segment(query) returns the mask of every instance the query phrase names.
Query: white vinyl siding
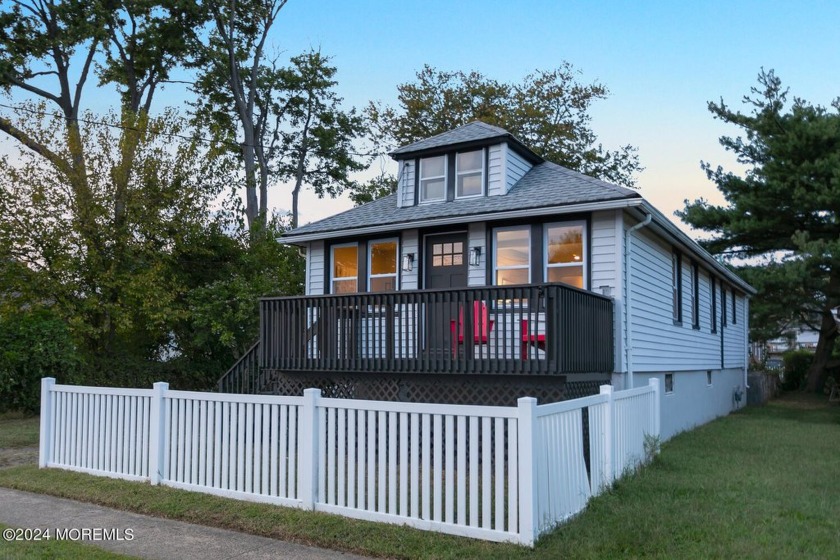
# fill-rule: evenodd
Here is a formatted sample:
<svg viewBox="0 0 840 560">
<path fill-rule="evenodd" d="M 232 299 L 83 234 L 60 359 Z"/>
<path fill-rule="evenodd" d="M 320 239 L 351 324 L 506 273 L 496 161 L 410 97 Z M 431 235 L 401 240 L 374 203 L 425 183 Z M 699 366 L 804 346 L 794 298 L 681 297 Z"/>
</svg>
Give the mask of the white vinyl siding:
<svg viewBox="0 0 840 560">
<path fill-rule="evenodd" d="M 500 144 L 489 147 L 488 166 L 488 179 L 487 192 L 488 196 L 502 195 L 507 193 L 504 179 L 505 166 L 504 155 L 506 151 L 506 144 Z"/>
<path fill-rule="evenodd" d="M 412 271 L 401 271 L 399 275 L 400 279 L 400 290 L 414 290 L 419 288 L 419 284 L 418 277 L 422 256 L 419 249 L 419 243 L 418 230 L 413 229 L 411 230 L 406 230 L 402 232 L 401 249 L 401 255 L 414 254 L 414 262 Z M 398 264 L 401 268 L 402 258 Z"/>
<path fill-rule="evenodd" d="M 614 299 L 614 311 L 615 371 L 623 371 L 623 281 L 623 265 L 624 239 L 622 234 L 623 220 L 622 211 L 618 210 L 612 211 L 595 212 L 591 214 L 590 265 L 590 273 L 589 286 L 592 292 L 604 294 L 604 288 L 608 288 L 610 297 Z"/>
<path fill-rule="evenodd" d="M 324 241 L 314 241 L 308 244 L 306 262 L 305 290 L 306 295 L 320 295 L 324 294 L 324 270 L 325 262 Z"/>
<path fill-rule="evenodd" d="M 720 336 L 709 332 L 708 328 L 695 330 L 688 321 L 675 326 L 673 318 L 672 265 L 673 247 L 646 228 L 642 228 L 634 233 L 631 258 L 632 264 L 632 330 L 633 366 L 635 371 L 682 371 L 720 369 Z M 701 303 L 709 298 L 708 283 L 700 281 L 701 314 L 708 306 Z M 688 285 L 683 281 L 683 301 L 687 300 Z M 637 221 L 628 220 L 624 227 L 632 227 Z M 683 259 L 683 268 L 688 266 L 687 259 Z M 684 278 L 688 275 L 687 270 L 683 270 Z M 701 316 L 701 327 L 704 320 Z"/>
<path fill-rule="evenodd" d="M 728 368 L 737 367 L 743 367 L 745 358 L 745 315 L 746 311 L 745 298 L 743 294 L 738 292 L 733 292 L 730 287 L 727 291 L 727 325 L 724 329 L 724 367 Z M 733 324 L 731 319 L 732 307 L 731 299 L 735 294 L 735 303 L 738 320 L 737 324 Z"/>
<path fill-rule="evenodd" d="M 615 210 L 605 212 L 597 212 L 592 214 L 590 248 L 591 261 L 590 266 L 591 274 L 590 287 L 593 292 L 602 293 L 602 287 L 608 287 L 611 295 L 616 297 L 619 284 L 617 261 L 619 255 L 616 254 L 616 230 L 615 226 L 616 214 Z"/>
<path fill-rule="evenodd" d="M 486 246 L 486 224 L 482 222 L 469 224 L 468 235 L 468 252 L 466 256 L 469 262 L 469 257 L 473 248 L 478 247 L 481 251 L 481 258 L 479 266 L 468 265 L 468 286 L 482 286 L 486 285 L 486 272 L 487 262 L 490 256 Z"/>
<path fill-rule="evenodd" d="M 509 192 L 512 187 L 531 169 L 531 165 L 523 158 L 512 150 L 508 149 L 506 151 L 506 180 L 505 193 Z"/>
<path fill-rule="evenodd" d="M 408 207 L 414 205 L 415 195 L 415 164 L 414 160 L 400 162 L 397 205 L 399 207 Z"/>
</svg>

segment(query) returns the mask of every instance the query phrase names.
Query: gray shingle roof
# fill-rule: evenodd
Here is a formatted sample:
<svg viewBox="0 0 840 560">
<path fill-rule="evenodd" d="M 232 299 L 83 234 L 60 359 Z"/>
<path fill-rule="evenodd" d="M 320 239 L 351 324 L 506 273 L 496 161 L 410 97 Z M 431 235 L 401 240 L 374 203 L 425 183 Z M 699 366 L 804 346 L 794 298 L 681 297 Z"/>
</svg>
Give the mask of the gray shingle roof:
<svg viewBox="0 0 840 560">
<path fill-rule="evenodd" d="M 465 199 L 446 202 L 397 208 L 397 195 L 391 195 L 316 222 L 299 227 L 284 236 L 291 241 L 298 235 L 346 231 L 351 234 L 353 229 L 378 225 L 400 225 L 438 218 L 462 216 L 469 222 L 468 216 L 533 208 L 540 208 L 632 198 L 640 198 L 639 192 L 610 184 L 549 162 L 544 162 L 534 167 L 505 195 Z"/>
<path fill-rule="evenodd" d="M 398 156 L 451 145 L 501 138 L 511 138 L 521 145 L 519 141 L 514 138 L 511 133 L 504 129 L 478 121 L 474 121 L 449 131 L 445 132 L 396 149 L 389 155 Z"/>
</svg>

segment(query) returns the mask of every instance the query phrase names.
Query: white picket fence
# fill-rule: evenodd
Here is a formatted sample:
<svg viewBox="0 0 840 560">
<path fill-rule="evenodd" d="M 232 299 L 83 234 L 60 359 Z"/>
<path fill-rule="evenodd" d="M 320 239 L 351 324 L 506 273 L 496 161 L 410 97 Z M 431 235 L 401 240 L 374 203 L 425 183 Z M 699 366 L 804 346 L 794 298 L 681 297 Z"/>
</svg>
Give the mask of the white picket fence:
<svg viewBox="0 0 840 560">
<path fill-rule="evenodd" d="M 385 402 L 323 398 L 317 389 L 306 389 L 303 398 L 175 391 L 158 382 L 151 390 L 56 385 L 53 378 L 42 379 L 40 467 L 53 467 L 158 484 L 239 499 L 290 506 L 495 541 L 510 541 L 530 546 L 543 533 L 584 509 L 588 500 L 645 459 L 645 437 L 658 438 L 660 421 L 658 380 L 651 380 L 649 386 L 618 392 L 605 385 L 597 396 L 538 406 L 534 398 L 520 398 L 517 407 L 468 406 Z"/>
</svg>

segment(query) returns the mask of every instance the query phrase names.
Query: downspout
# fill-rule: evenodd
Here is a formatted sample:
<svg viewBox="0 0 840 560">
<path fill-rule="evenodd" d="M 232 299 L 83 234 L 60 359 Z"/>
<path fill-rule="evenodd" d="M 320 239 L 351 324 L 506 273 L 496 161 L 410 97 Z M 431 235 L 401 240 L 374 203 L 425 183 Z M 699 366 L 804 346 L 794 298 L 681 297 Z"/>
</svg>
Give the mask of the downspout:
<svg viewBox="0 0 840 560">
<path fill-rule="evenodd" d="M 624 254 L 626 281 L 626 290 L 624 296 L 624 308 L 625 334 L 626 338 L 625 347 L 625 359 L 627 374 L 627 388 L 630 389 L 634 388 L 634 374 L 632 358 L 632 321 L 630 320 L 632 283 L 632 262 L 631 257 L 632 235 L 635 231 L 644 227 L 650 224 L 652 220 L 652 214 L 648 213 L 643 221 L 633 226 L 625 233 Z"/>
</svg>

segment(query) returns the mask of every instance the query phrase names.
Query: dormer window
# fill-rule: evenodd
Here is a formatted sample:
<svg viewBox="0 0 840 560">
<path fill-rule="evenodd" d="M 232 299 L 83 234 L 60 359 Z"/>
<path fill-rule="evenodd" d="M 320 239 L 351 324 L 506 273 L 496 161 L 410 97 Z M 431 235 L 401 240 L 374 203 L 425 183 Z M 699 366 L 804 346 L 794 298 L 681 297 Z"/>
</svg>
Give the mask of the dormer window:
<svg viewBox="0 0 840 560">
<path fill-rule="evenodd" d="M 436 157 L 424 158 L 420 160 L 420 188 L 419 199 L 421 203 L 425 202 L 442 201 L 446 200 L 446 156 L 438 156 Z"/>
<path fill-rule="evenodd" d="M 481 150 L 459 153 L 456 155 L 456 187 L 455 194 L 456 198 L 465 198 L 479 196 L 483 195 L 484 175 L 483 156 L 485 151 Z"/>
</svg>

